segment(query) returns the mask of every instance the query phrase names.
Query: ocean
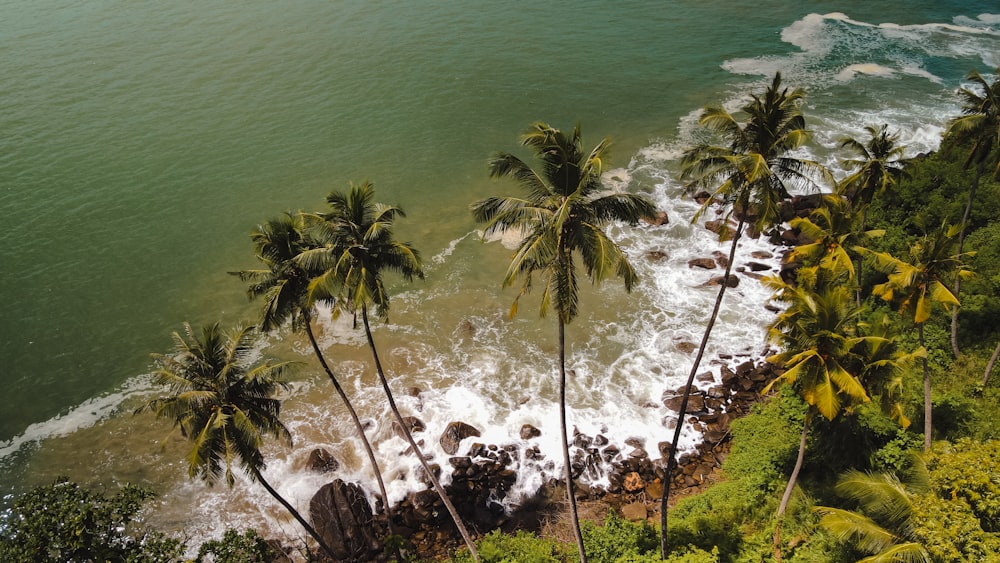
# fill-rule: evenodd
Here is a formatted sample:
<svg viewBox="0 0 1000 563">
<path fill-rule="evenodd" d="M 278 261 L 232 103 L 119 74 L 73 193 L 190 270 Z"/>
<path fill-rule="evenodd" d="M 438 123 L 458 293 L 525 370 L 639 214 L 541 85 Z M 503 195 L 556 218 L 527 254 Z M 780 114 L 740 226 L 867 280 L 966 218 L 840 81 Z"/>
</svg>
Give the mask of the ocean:
<svg viewBox="0 0 1000 563">
<path fill-rule="evenodd" d="M 726 248 L 701 226 L 689 223 L 698 205 L 680 196 L 676 160 L 693 137 L 699 108 L 712 102 L 735 108 L 749 91 L 761 91 L 775 71 L 807 92 L 806 118 L 815 139 L 803 153 L 838 169 L 837 140 L 883 122 L 900 132 L 909 156 L 935 149 L 948 119 L 958 114 L 957 89 L 970 69 L 990 74 L 1000 63 L 1000 13 L 994 1 L 914 1 L 890 4 L 859 1 L 657 2 L 345 2 L 0 2 L 0 269 L 0 497 L 64 476 L 98 487 L 136 481 L 160 492 L 147 517 L 155 524 L 203 540 L 235 525 L 294 533 L 294 526 L 260 489 L 241 483 L 232 491 L 187 480 L 178 440 L 166 440 L 167 423 L 131 411 L 155 393 L 148 376 L 150 352 L 167 352 L 181 323 L 234 322 L 257 314 L 230 271 L 255 267 L 248 234 L 256 224 L 285 211 L 322 209 L 326 194 L 364 180 L 374 181 L 379 199 L 405 208 L 397 235 L 422 250 L 427 279 L 406 285 L 394 279 L 391 318 L 375 334 L 403 410 L 425 421 L 428 453 L 445 460 L 436 438 L 453 419 L 475 425 L 488 443 L 519 443 L 518 430 L 526 422 L 544 430 L 538 442 L 550 461 L 523 467 L 509 503 L 559 471 L 554 320 L 538 318 L 530 296 L 513 321 L 506 316 L 515 291 L 499 289 L 510 251 L 502 241 L 482 241 L 467 207 L 488 195 L 517 193 L 515 185 L 488 179 L 487 160 L 495 151 L 519 152 L 518 135 L 536 119 L 567 129 L 580 122 L 588 146 L 609 135 L 614 141 L 607 185 L 651 196 L 670 217 L 669 226 L 612 227 L 642 277 L 630 296 L 614 281 L 583 291 L 580 317 L 568 327 L 570 424 L 620 443 L 630 437 L 667 441 L 671 414 L 660 403 L 661 392 L 681 386 L 693 360 L 684 343 L 698 342 L 716 292 L 686 262 Z M 296 445 L 268 447 L 268 479 L 302 507 L 325 480 L 302 469 L 312 447 L 328 447 L 343 463 L 338 477 L 372 483 L 349 421 L 301 337 L 281 331 L 267 340 L 268 353 L 301 361 L 283 411 Z M 321 316 L 320 339 L 372 432 L 393 501 L 418 486 L 402 440 L 393 435 L 362 337 L 348 322 Z M 728 294 L 707 357 L 729 354 L 738 362 L 763 354 L 768 292 L 748 277 Z M 738 262 L 771 247 L 749 239 L 740 246 Z M 682 444 L 689 448 L 699 436 L 689 429 Z"/>
</svg>

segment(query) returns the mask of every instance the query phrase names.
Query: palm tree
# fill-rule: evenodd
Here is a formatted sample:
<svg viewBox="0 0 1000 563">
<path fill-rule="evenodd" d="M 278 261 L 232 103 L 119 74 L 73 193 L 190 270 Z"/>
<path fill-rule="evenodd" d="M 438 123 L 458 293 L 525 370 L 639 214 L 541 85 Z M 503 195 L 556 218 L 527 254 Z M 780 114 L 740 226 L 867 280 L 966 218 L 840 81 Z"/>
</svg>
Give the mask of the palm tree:
<svg viewBox="0 0 1000 563">
<path fill-rule="evenodd" d="M 248 284 L 247 293 L 251 300 L 260 298 L 263 302 L 259 324 L 261 331 L 272 331 L 289 322 L 293 331 L 304 330 L 308 337 L 314 353 L 349 413 L 373 470 L 383 502 L 389 533 L 394 536 L 392 514 L 381 471 L 363 426 L 353 405 L 340 382 L 333 372 L 317 342 L 312 327 L 312 320 L 317 300 L 310 298 L 309 285 L 321 272 L 306 270 L 295 260 L 300 254 L 317 246 L 305 234 L 303 215 L 286 213 L 280 217 L 259 225 L 251 234 L 256 257 L 266 268 L 258 270 L 246 270 L 232 273 Z"/>
<path fill-rule="evenodd" d="M 700 144 L 686 151 L 682 158 L 682 177 L 690 187 L 703 186 L 715 191 L 694 219 L 698 219 L 713 201 L 720 201 L 726 206 L 725 223 L 736 210 L 738 223 L 732 238 L 724 279 L 728 281 L 738 244 L 751 211 L 756 218 L 751 221 L 761 231 L 780 222 L 779 203 L 790 196 L 786 184 L 814 185 L 809 175 L 816 173 L 828 178 L 828 173 L 814 162 L 787 156 L 810 138 L 800 108 L 805 95 L 801 89 L 782 88 L 780 73 L 776 73 L 770 85 L 761 96 L 752 95 L 750 101 L 741 108 L 743 122 L 719 106 L 708 106 L 699 118 L 699 124 L 718 135 L 723 145 Z M 667 558 L 667 502 L 676 465 L 676 448 L 684 421 L 690 391 L 720 309 L 727 285 L 722 283 L 688 378 L 667 460 L 667 471 L 664 494 L 661 500 L 661 556 Z"/>
<path fill-rule="evenodd" d="M 790 226 L 799 230 L 802 235 L 814 242 L 796 246 L 786 257 L 787 261 L 801 261 L 807 265 L 817 265 L 825 269 L 846 271 L 849 279 L 857 280 L 858 272 L 852 262 L 852 255 L 860 257 L 859 246 L 866 238 L 882 236 L 885 230 L 875 230 L 865 231 L 857 226 L 859 215 L 849 206 L 849 202 L 839 195 L 823 195 L 823 205 L 813 210 L 808 218 L 794 218 L 789 221 Z"/>
<path fill-rule="evenodd" d="M 820 525 L 828 530 L 842 541 L 853 539 L 857 549 L 871 555 L 861 561 L 873 563 L 886 563 L 900 561 L 930 563 L 931 557 L 915 536 L 914 532 L 918 515 L 913 502 L 914 495 L 927 493 L 930 488 L 926 467 L 920 457 L 914 456 L 914 464 L 905 481 L 892 474 L 872 474 L 854 470 L 848 471 L 838 479 L 835 490 L 838 495 L 858 506 L 856 511 L 830 507 L 817 506 L 813 510 L 821 516 Z"/>
<path fill-rule="evenodd" d="M 524 197 L 489 197 L 470 206 L 475 219 L 486 224 L 484 235 L 509 231 L 525 235 L 513 256 L 502 283 L 503 287 L 512 286 L 519 276 L 524 281 L 509 314 L 516 315 L 519 299 L 531 290 L 536 272 L 542 279 L 541 316 L 545 316 L 551 305 L 557 313 L 561 433 L 568 501 L 581 561 L 587 562 L 577 511 L 569 452 L 566 412 L 565 326 L 578 315 L 578 261 L 594 285 L 611 276 L 622 278 L 626 291 L 631 291 L 638 278 L 623 251 L 603 230 L 612 220 L 635 225 L 642 218 L 652 218 L 656 211 L 654 204 L 644 196 L 624 193 L 604 193 L 601 176 L 610 141 L 606 137 L 587 153 L 584 149 L 579 124 L 568 135 L 544 122 L 535 122 L 521 138 L 522 146 L 530 147 L 541 164 L 537 171 L 512 153 L 499 153 L 490 161 L 490 175 L 494 178 L 513 178 L 525 192 Z"/>
<path fill-rule="evenodd" d="M 983 173 L 987 173 L 994 178 L 1000 171 L 1000 151 L 993 150 L 1000 145 L 1000 78 L 996 78 L 991 84 L 975 70 L 967 76 L 982 93 L 966 88 L 960 89 L 959 94 L 963 101 L 962 116 L 952 121 L 947 133 L 952 136 L 958 145 L 969 146 L 969 152 L 964 164 L 965 169 L 974 166 L 974 175 L 958 236 L 958 254 L 962 254 L 964 247 L 964 239 L 977 189 Z M 951 336 L 953 351 L 956 357 L 960 354 L 957 340 L 959 307 L 952 310 L 952 325 Z M 960 278 L 955 279 L 953 293 L 957 299 L 960 291 Z M 996 73 L 1000 77 L 1000 67 Z"/>
<path fill-rule="evenodd" d="M 926 350 L 921 347 L 909 353 L 899 349 L 897 335 L 897 323 L 893 323 L 887 314 L 875 321 L 858 325 L 858 334 L 875 337 L 863 340 L 855 351 L 864 362 L 852 369 L 860 374 L 859 379 L 872 398 L 878 400 L 882 411 L 904 428 L 908 428 L 911 422 L 904 412 L 904 403 L 905 379 L 912 373 L 917 360 L 926 357 Z"/>
<path fill-rule="evenodd" d="M 310 282 L 308 294 L 311 300 L 336 298 L 337 308 L 355 315 L 360 312 L 376 371 L 394 418 L 424 470 L 433 487 L 442 500 L 475 560 L 479 560 L 473 541 L 453 504 L 422 453 L 398 409 L 384 372 L 372 334 L 369 318 L 370 308 L 380 320 L 388 320 L 390 300 L 383 279 L 383 272 L 395 272 L 410 282 L 415 277 L 424 278 L 418 251 L 409 244 L 395 240 L 392 229 L 394 220 L 406 214 L 398 207 L 376 202 L 373 183 L 365 182 L 359 185 L 352 185 L 349 193 L 333 192 L 328 195 L 329 212 L 306 215 L 309 231 L 319 245 L 298 255 L 295 259 L 303 268 L 323 270 Z"/>
<path fill-rule="evenodd" d="M 279 418 L 281 403 L 275 396 L 279 390 L 287 387 L 282 378 L 289 366 L 287 362 L 274 363 L 270 360 L 256 360 L 254 344 L 255 333 L 253 327 L 236 326 L 230 331 L 222 331 L 218 323 L 202 327 L 200 334 L 185 322 L 183 335 L 173 332 L 174 353 L 153 355 L 157 368 L 154 372 L 157 381 L 170 388 L 171 395 L 150 401 L 144 408 L 152 410 L 157 417 L 170 419 L 183 436 L 192 442 L 193 447 L 187 457 L 189 477 L 198 477 L 213 485 L 223 474 L 230 489 L 234 483 L 233 463 L 237 463 L 255 481 L 261 484 L 303 527 L 329 556 L 335 560 L 334 553 L 312 526 L 270 485 L 260 471 L 266 467 L 261 451 L 264 435 L 271 435 L 291 446 L 290 434 Z"/>
<path fill-rule="evenodd" d="M 842 160 L 841 164 L 854 172 L 840 182 L 837 187 L 838 193 L 847 198 L 853 209 L 861 211 L 860 231 L 865 231 L 867 220 L 867 210 L 874 198 L 893 190 L 905 173 L 903 168 L 908 161 L 902 157 L 906 147 L 898 144 L 899 133 L 889 133 L 887 124 L 880 127 L 868 126 L 864 127 L 869 137 L 865 143 L 849 137 L 841 139 L 840 146 L 854 154 L 855 158 Z M 861 301 L 861 290 L 860 285 L 862 261 L 859 255 L 857 261 L 857 278 L 859 282 L 856 297 L 859 305 Z"/>
<path fill-rule="evenodd" d="M 872 288 L 872 294 L 891 302 L 896 302 L 900 312 L 912 318 L 917 327 L 920 347 L 924 348 L 924 323 L 930 318 L 934 304 L 940 304 L 946 311 L 958 305 L 959 301 L 946 284 L 956 279 L 972 277 L 972 272 L 961 263 L 963 255 L 955 252 L 956 242 L 955 238 L 960 232 L 960 227 L 943 224 L 933 235 L 926 235 L 910 248 L 908 260 L 902 260 L 886 253 L 864 251 L 872 257 L 876 268 L 889 276 L 887 281 Z M 923 359 L 924 397 L 924 451 L 930 451 L 932 426 L 931 415 L 931 387 L 930 374 L 926 355 Z"/>
<path fill-rule="evenodd" d="M 813 280 L 812 284 L 791 285 L 777 278 L 769 278 L 768 282 L 776 291 L 776 298 L 789 304 L 769 329 L 769 340 L 784 350 L 766 360 L 781 367 L 785 370 L 762 391 L 766 393 L 776 384 L 791 385 L 809 406 L 802 431 L 797 459 L 777 511 L 774 541 L 775 559 L 781 560 L 780 539 L 781 521 L 803 463 L 809 427 L 815 412 L 830 420 L 858 403 L 870 401 L 868 395 L 859 378 L 861 371 L 854 366 L 864 363 L 855 350 L 877 337 L 857 335 L 856 327 L 860 310 L 844 282 L 846 275 L 815 268 L 804 278 Z"/>
</svg>

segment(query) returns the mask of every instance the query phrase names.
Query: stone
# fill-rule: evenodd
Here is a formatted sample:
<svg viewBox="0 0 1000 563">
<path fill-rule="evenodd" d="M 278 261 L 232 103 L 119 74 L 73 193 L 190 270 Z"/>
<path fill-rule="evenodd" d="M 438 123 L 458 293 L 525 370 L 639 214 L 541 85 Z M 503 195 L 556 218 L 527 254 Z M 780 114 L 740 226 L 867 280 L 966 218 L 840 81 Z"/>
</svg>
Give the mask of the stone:
<svg viewBox="0 0 1000 563">
<path fill-rule="evenodd" d="M 623 518 L 633 521 L 641 521 L 646 519 L 648 514 L 644 503 L 640 502 L 634 502 L 623 506 L 621 510 Z"/>
<path fill-rule="evenodd" d="M 751 251 L 751 256 L 756 259 L 769 259 L 773 258 L 773 254 L 771 252 L 759 250 Z"/>
<path fill-rule="evenodd" d="M 454 421 L 450 422 L 441 436 L 439 442 L 445 452 L 449 455 L 455 455 L 458 451 L 461 441 L 469 437 L 477 437 L 481 436 L 481 432 L 474 427 L 463 422 Z"/>
<path fill-rule="evenodd" d="M 698 347 L 694 343 L 686 341 L 681 341 L 676 344 L 675 347 L 678 351 L 685 354 L 689 354 L 694 351 Z"/>
<path fill-rule="evenodd" d="M 712 197 L 710 192 L 702 190 L 696 193 L 693 197 L 695 201 L 701 205 L 703 205 Z"/>
<path fill-rule="evenodd" d="M 376 534 L 376 523 L 371 509 L 363 490 L 356 484 L 337 479 L 321 488 L 310 500 L 309 513 L 315 529 L 331 549 L 338 560 L 374 560 L 382 551 L 380 538 Z"/>
<path fill-rule="evenodd" d="M 747 262 L 747 267 L 749 267 L 751 271 L 756 272 L 764 271 L 772 269 L 770 265 L 759 262 L 753 261 Z"/>
<path fill-rule="evenodd" d="M 696 376 L 696 381 L 704 383 L 713 383 L 715 380 L 714 375 L 711 371 L 707 371 L 701 373 Z"/>
<path fill-rule="evenodd" d="M 634 448 L 641 448 L 645 446 L 645 438 L 632 436 L 626 439 L 625 444 Z"/>
<path fill-rule="evenodd" d="M 657 250 L 651 250 L 646 253 L 646 257 L 651 261 L 656 262 L 660 262 L 665 260 L 669 258 L 669 255 L 665 251 Z"/>
<path fill-rule="evenodd" d="M 708 258 L 696 258 L 688 261 L 688 268 L 716 269 L 716 263 L 714 259 Z"/>
<path fill-rule="evenodd" d="M 699 413 L 705 411 L 705 404 L 704 397 L 700 391 L 695 390 L 689 395 L 687 405 L 685 410 L 687 414 Z M 676 394 L 665 395 L 663 399 L 663 405 L 667 408 L 675 412 L 679 412 L 684 398 L 682 393 Z"/>
<path fill-rule="evenodd" d="M 410 433 L 421 432 L 426 429 L 425 423 L 417 417 L 409 416 L 403 416 L 402 419 Z M 393 430 L 395 435 L 401 438 L 405 438 L 404 432 L 398 422 L 394 421 L 393 424 Z"/>
<path fill-rule="evenodd" d="M 523 424 L 520 430 L 520 438 L 523 440 L 529 440 L 541 436 L 542 433 L 540 429 L 530 424 Z"/>
<path fill-rule="evenodd" d="M 651 218 L 643 218 L 642 220 L 646 223 L 653 226 L 661 226 L 669 223 L 669 219 L 665 211 L 659 211 Z"/>
<path fill-rule="evenodd" d="M 658 479 L 653 481 L 646 484 L 645 491 L 646 495 L 648 498 L 656 500 L 661 499 L 664 493 L 664 486 L 662 482 Z"/>
<path fill-rule="evenodd" d="M 723 276 L 715 276 L 711 278 L 706 282 L 701 285 L 706 286 L 718 286 L 722 284 L 725 279 L 728 288 L 734 288 L 738 286 L 739 280 L 735 274 L 731 274 L 727 277 Z"/>
<path fill-rule="evenodd" d="M 339 467 L 339 462 L 336 460 L 331 452 L 323 448 L 316 448 L 311 451 L 307 462 L 307 466 L 309 470 L 319 473 L 326 473 L 336 471 Z"/>
<path fill-rule="evenodd" d="M 719 267 L 723 269 L 727 267 L 729 263 L 727 255 L 720 251 L 713 251 L 712 255 L 715 261 Z"/>
<path fill-rule="evenodd" d="M 640 473 L 634 471 L 626 474 L 623 481 L 623 489 L 627 492 L 633 493 L 642 490 L 645 486 L 645 482 L 639 474 Z"/>
</svg>

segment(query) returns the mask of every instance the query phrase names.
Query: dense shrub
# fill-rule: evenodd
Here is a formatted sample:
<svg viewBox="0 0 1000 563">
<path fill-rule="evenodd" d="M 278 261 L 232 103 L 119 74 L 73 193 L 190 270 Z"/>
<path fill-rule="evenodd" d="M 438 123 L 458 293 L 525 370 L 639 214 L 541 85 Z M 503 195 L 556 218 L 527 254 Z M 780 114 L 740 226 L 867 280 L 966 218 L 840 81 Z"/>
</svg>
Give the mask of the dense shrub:
<svg viewBox="0 0 1000 563">
<path fill-rule="evenodd" d="M 253 529 L 247 530 L 242 534 L 236 529 L 227 529 L 222 539 L 218 540 L 211 540 L 202 544 L 199 550 L 197 563 L 268 563 L 274 560 L 277 554 Z"/>
</svg>

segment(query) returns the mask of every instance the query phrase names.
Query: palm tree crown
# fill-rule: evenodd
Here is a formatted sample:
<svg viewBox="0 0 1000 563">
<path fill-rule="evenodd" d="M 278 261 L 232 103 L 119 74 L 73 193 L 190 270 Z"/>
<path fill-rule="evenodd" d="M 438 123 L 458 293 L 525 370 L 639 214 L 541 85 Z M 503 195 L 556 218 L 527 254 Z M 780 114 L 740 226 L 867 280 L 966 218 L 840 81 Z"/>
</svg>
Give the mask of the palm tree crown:
<svg viewBox="0 0 1000 563">
<path fill-rule="evenodd" d="M 495 178 L 508 177 L 515 179 L 525 192 L 523 197 L 491 197 L 472 204 L 472 212 L 477 221 L 486 223 L 484 235 L 508 231 L 521 231 L 525 236 L 515 253 L 503 280 L 503 287 L 511 286 L 519 275 L 524 277 L 522 289 L 511 310 L 516 315 L 518 299 L 532 288 L 532 274 L 539 271 L 544 279 L 540 311 L 544 317 L 554 298 L 558 315 L 563 323 L 569 323 L 578 313 L 578 287 L 574 256 L 579 256 L 587 276 L 596 284 L 611 276 L 621 277 L 628 292 L 638 279 L 623 250 L 604 233 L 604 227 L 614 221 L 636 224 L 641 218 L 654 216 L 656 208 L 648 198 L 634 194 L 606 192 L 600 177 L 610 143 L 606 137 L 587 153 L 583 148 L 579 124 L 568 135 L 541 121 L 532 125 L 522 137 L 522 145 L 531 148 L 541 164 L 538 171 L 511 153 L 499 153 L 490 161 L 490 175 Z"/>
<path fill-rule="evenodd" d="M 393 272 L 399 274 L 407 281 L 424 276 L 418 251 L 410 244 L 397 241 L 394 237 L 393 224 L 396 217 L 406 217 L 401 208 L 374 201 L 374 185 L 368 181 L 358 185 L 351 184 L 350 193 L 332 192 L 327 199 L 331 211 L 305 216 L 311 236 L 317 241 L 317 247 L 299 255 L 297 262 L 308 270 L 318 267 L 324 271 L 311 281 L 309 291 L 313 298 L 330 296 L 338 298 L 339 306 L 351 312 L 374 307 L 374 313 L 381 318 L 387 318 L 390 301 L 383 279 L 383 272 Z"/>
<path fill-rule="evenodd" d="M 880 195 L 892 189 L 905 174 L 904 167 L 908 160 L 902 158 L 906 147 L 898 144 L 900 134 L 888 132 L 888 125 L 884 124 L 877 128 L 871 125 L 864 127 L 869 137 L 866 143 L 852 138 L 845 138 L 840 141 L 840 146 L 854 154 L 855 158 L 841 160 L 841 164 L 854 172 L 839 183 L 838 191 L 848 199 L 854 207 L 865 207 L 871 203 L 875 196 Z"/>
<path fill-rule="evenodd" d="M 963 101 L 962 116 L 952 121 L 947 132 L 953 136 L 962 144 L 968 143 L 970 149 L 964 166 L 974 165 L 983 172 L 990 164 L 994 168 L 991 172 L 994 176 L 1000 173 L 1000 159 L 994 148 L 1000 145 L 1000 78 L 995 78 L 991 84 L 977 71 L 972 71 L 968 77 L 977 89 L 963 88 L 958 92 Z M 996 73 L 1000 77 L 1000 67 Z"/>
<path fill-rule="evenodd" d="M 700 185 L 714 190 L 713 197 L 706 202 L 705 207 L 717 198 L 743 212 L 752 209 L 756 215 L 759 228 L 777 222 L 779 215 L 778 204 L 790 195 L 785 182 L 813 186 L 812 175 L 830 176 L 823 167 L 812 161 L 793 157 L 788 154 L 803 146 L 810 136 L 800 107 L 805 95 L 801 89 L 781 88 L 781 73 L 776 73 L 769 88 L 761 95 L 751 95 L 751 100 L 740 109 L 745 118 L 743 124 L 732 114 L 719 106 L 707 106 L 699 119 L 699 124 L 718 135 L 722 141 L 721 145 L 700 144 L 686 151 L 682 158 L 682 177 L 691 186 Z"/>
<path fill-rule="evenodd" d="M 171 419 L 182 435 L 192 440 L 194 446 L 188 457 L 190 476 L 198 476 L 213 484 L 224 474 L 228 485 L 232 487 L 234 480 L 232 466 L 235 461 L 253 477 L 266 465 L 260 450 L 265 435 L 271 435 L 291 445 L 290 434 L 279 418 L 281 402 L 274 395 L 286 386 L 282 378 L 289 365 L 288 362 L 256 361 L 253 327 L 236 327 L 230 332 L 223 331 L 217 323 L 203 327 L 199 334 L 188 324 L 184 324 L 184 336 L 174 332 L 175 353 L 166 355 L 154 354 L 156 379 L 171 389 L 172 396 L 153 400 L 148 405 L 159 417 Z"/>
</svg>

